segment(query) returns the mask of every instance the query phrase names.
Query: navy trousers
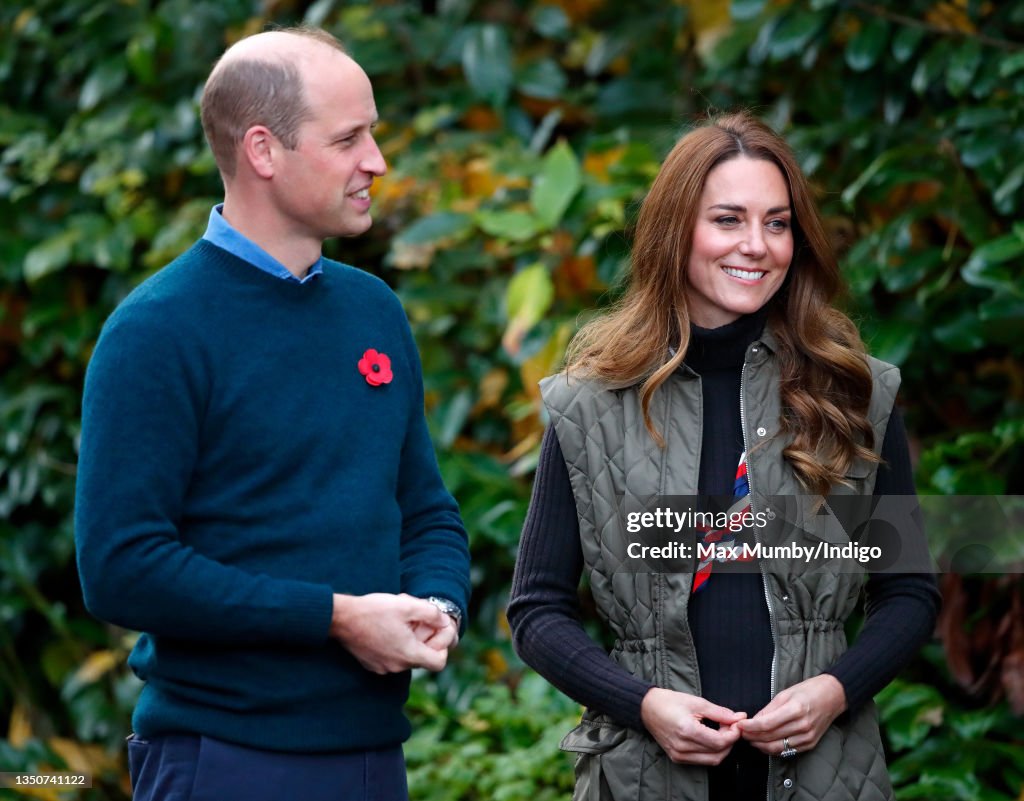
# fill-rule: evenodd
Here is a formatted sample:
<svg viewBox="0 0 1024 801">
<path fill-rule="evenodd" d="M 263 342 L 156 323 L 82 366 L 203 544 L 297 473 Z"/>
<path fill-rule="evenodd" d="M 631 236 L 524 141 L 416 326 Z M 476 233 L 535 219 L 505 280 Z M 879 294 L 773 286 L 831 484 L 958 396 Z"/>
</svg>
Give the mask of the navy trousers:
<svg viewBox="0 0 1024 801">
<path fill-rule="evenodd" d="M 386 749 L 330 754 L 294 754 L 247 748 L 205 736 L 186 734 L 172 734 L 143 740 L 133 735 L 128 741 L 129 768 L 135 801 L 291 801 L 409 801 L 404 758 L 400 747 Z"/>
</svg>

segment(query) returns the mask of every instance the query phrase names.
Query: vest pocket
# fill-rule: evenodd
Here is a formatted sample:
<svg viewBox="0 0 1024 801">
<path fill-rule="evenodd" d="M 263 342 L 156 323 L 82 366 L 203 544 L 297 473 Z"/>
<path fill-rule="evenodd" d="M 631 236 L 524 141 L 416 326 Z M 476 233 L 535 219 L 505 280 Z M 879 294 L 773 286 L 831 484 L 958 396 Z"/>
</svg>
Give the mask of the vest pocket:
<svg viewBox="0 0 1024 801">
<path fill-rule="evenodd" d="M 561 750 L 577 753 L 574 801 L 635 801 L 639 799 L 641 773 L 644 751 L 644 736 L 625 727 L 610 722 L 584 719 L 581 724 L 567 734 L 560 743 Z"/>
</svg>

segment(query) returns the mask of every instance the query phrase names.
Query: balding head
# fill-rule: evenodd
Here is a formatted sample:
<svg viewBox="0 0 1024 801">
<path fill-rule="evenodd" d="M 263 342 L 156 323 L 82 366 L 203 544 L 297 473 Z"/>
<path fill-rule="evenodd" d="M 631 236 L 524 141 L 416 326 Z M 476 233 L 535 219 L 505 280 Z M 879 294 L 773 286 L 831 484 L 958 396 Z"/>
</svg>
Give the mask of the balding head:
<svg viewBox="0 0 1024 801">
<path fill-rule="evenodd" d="M 234 176 L 237 164 L 238 146 L 248 129 L 256 125 L 266 126 L 288 150 L 296 148 L 299 128 L 311 114 L 304 87 L 305 70 L 311 57 L 328 49 L 344 54 L 343 46 L 333 36 L 322 30 L 310 28 L 295 28 L 261 33 L 241 40 L 226 51 L 214 67 L 205 85 L 201 102 L 201 116 L 203 128 L 219 169 L 226 180 Z"/>
</svg>

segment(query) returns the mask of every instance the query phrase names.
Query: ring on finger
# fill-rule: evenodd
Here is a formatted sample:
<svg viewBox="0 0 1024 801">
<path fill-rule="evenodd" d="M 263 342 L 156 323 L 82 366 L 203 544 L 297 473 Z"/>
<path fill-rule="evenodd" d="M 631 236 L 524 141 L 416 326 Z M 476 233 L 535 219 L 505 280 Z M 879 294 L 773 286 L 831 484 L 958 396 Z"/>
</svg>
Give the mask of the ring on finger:
<svg viewBox="0 0 1024 801">
<path fill-rule="evenodd" d="M 798 750 L 790 745 L 789 742 L 788 737 L 783 737 L 782 744 L 783 748 L 779 756 L 784 759 L 788 759 L 794 757 L 798 754 Z"/>
</svg>

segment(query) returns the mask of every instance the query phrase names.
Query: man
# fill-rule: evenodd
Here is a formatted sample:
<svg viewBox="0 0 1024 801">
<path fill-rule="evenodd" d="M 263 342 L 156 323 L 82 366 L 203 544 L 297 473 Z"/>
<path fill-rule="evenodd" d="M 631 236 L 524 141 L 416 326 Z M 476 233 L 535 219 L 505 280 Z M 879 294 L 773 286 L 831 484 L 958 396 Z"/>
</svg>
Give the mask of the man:
<svg viewBox="0 0 1024 801">
<path fill-rule="evenodd" d="M 225 202 L 213 210 L 203 240 L 132 292 L 105 324 L 86 378 L 76 512 L 78 562 L 87 607 L 99 618 L 143 632 L 128 662 L 145 683 L 134 714 L 129 759 L 136 799 L 406 799 L 407 793 L 401 746 L 410 729 L 403 712 L 412 667 L 440 670 L 457 639 L 469 592 L 467 542 L 456 504 L 442 484 L 424 420 L 420 363 L 402 307 L 384 283 L 362 271 L 320 257 L 325 237 L 358 235 L 371 226 L 369 188 L 387 169 L 372 134 L 378 117 L 368 77 L 329 34 L 298 28 L 257 34 L 230 47 L 211 72 L 202 100 L 203 125 L 225 184 Z"/>
</svg>

